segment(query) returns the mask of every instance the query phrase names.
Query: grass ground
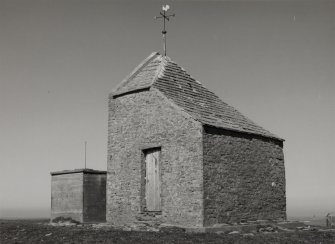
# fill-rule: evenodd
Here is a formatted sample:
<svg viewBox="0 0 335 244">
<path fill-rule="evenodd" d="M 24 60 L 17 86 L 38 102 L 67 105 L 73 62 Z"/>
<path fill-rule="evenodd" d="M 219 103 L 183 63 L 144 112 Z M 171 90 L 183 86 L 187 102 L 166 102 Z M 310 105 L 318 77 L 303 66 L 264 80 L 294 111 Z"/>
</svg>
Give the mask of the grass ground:
<svg viewBox="0 0 335 244">
<path fill-rule="evenodd" d="M 324 231 L 313 228 L 307 231 L 300 230 L 296 230 L 289 232 L 267 233 L 255 233 L 221 234 L 209 233 L 195 234 L 180 232 L 152 232 L 130 231 L 125 231 L 108 228 L 95 228 L 94 225 L 55 226 L 48 224 L 48 220 L 0 220 L 0 244 L 21 243 L 67 243 L 71 244 L 84 243 L 255 243 L 259 244 L 266 243 L 315 243 L 319 244 L 330 243 L 335 243 L 335 231 Z"/>
</svg>

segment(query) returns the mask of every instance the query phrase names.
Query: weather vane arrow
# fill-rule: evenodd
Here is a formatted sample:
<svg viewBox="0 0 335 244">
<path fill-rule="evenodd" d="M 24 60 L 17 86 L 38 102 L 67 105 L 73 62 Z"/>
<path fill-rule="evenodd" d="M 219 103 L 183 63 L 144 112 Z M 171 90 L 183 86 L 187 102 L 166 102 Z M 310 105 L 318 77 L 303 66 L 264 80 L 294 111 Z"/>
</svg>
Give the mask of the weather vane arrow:
<svg viewBox="0 0 335 244">
<path fill-rule="evenodd" d="M 166 33 L 167 35 L 166 26 L 166 19 L 168 22 L 170 17 L 175 17 L 175 14 L 173 14 L 167 15 L 167 11 L 171 8 L 170 7 L 169 5 L 163 5 L 162 8 L 163 12 L 160 12 L 160 16 L 156 16 L 155 19 L 159 19 L 162 18 L 163 20 L 163 28 L 162 32 L 163 36 L 163 44 L 164 52 L 164 56 L 166 56 Z"/>
</svg>

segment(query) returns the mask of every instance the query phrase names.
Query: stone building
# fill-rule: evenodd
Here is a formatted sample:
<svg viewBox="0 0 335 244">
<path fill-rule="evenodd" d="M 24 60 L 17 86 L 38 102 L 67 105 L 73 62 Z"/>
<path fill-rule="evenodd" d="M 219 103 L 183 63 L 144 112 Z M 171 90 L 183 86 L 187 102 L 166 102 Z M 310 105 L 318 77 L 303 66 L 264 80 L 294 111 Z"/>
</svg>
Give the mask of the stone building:
<svg viewBox="0 0 335 244">
<path fill-rule="evenodd" d="M 153 52 L 109 95 L 108 141 L 107 190 L 107 221 L 115 225 L 125 225 L 148 221 L 186 227 L 204 227 L 222 223 L 231 223 L 263 219 L 286 219 L 285 175 L 282 139 L 259 126 L 226 103 L 196 80 L 168 57 Z"/>
<path fill-rule="evenodd" d="M 326 226 L 330 228 L 335 228 L 335 213 L 328 213 L 326 216 Z"/>
<path fill-rule="evenodd" d="M 55 172 L 51 172 L 51 221 L 58 217 L 69 218 L 79 222 L 104 222 L 106 219 L 106 171 L 101 171 L 89 169 L 77 169 L 75 170 L 67 170 Z"/>
</svg>

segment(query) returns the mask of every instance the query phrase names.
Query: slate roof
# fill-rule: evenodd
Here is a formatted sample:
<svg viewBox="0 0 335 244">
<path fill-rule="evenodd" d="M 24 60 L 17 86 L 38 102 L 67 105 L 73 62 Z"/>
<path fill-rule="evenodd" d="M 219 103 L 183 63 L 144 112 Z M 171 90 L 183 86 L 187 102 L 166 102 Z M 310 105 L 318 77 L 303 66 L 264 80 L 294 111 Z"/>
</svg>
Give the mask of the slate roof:
<svg viewBox="0 0 335 244">
<path fill-rule="evenodd" d="M 243 115 L 233 107 L 224 102 L 212 92 L 207 89 L 198 81 L 189 75 L 183 68 L 179 66 L 168 57 L 159 54 L 155 52 L 148 57 L 125 79 L 118 86 L 111 94 L 115 97 L 131 92 L 143 89 L 148 89 L 152 87 L 157 89 L 161 92 L 169 99 L 195 119 L 205 125 L 212 126 L 229 130 L 242 132 L 259 135 L 266 137 L 284 140 L 258 125 Z"/>
</svg>

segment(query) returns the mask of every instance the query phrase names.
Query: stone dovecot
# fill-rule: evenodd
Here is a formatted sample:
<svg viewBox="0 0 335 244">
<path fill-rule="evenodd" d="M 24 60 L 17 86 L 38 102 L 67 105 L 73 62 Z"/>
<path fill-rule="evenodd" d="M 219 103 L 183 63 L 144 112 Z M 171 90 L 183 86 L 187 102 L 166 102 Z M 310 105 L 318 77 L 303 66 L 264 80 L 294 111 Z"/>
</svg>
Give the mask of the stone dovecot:
<svg viewBox="0 0 335 244">
<path fill-rule="evenodd" d="M 196 80 L 168 57 L 153 52 L 109 95 L 108 143 L 107 188 L 107 200 L 106 217 L 108 222 L 119 226 L 148 221 L 186 227 L 203 227 L 212 226 L 216 224 L 258 220 L 281 220 L 286 218 L 285 175 L 282 139 L 259 126 L 226 103 Z"/>
</svg>

